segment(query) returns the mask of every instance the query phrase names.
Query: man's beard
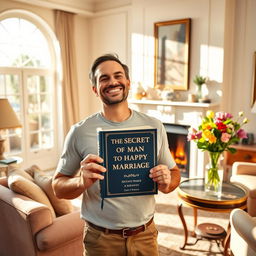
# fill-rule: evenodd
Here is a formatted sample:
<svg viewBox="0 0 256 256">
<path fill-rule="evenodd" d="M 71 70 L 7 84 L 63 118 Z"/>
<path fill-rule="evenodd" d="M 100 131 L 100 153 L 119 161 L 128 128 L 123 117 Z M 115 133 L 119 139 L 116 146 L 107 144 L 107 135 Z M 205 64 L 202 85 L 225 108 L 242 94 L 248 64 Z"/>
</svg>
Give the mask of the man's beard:
<svg viewBox="0 0 256 256">
<path fill-rule="evenodd" d="M 128 91 L 127 91 L 125 86 L 122 84 L 118 84 L 120 85 L 112 86 L 112 85 L 105 89 L 104 90 L 104 91 L 110 88 L 114 88 L 120 86 L 121 86 L 123 90 L 122 91 L 122 97 L 119 99 L 111 99 L 110 97 L 106 97 L 102 92 L 101 94 L 101 98 L 104 104 L 105 103 L 107 105 L 112 105 L 120 103 L 126 100 L 128 96 Z"/>
</svg>

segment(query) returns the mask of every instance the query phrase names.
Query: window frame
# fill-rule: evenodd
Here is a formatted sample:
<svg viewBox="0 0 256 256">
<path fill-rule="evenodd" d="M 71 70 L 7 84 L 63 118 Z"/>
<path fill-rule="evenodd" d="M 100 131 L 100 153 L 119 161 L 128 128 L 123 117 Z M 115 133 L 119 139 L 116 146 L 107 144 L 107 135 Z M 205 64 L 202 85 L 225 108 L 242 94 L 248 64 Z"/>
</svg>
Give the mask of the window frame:
<svg viewBox="0 0 256 256">
<path fill-rule="evenodd" d="M 20 92 L 21 102 L 21 121 L 24 126 L 22 132 L 21 145 L 22 151 L 20 155 L 23 159 L 23 165 L 27 167 L 37 163 L 42 169 L 50 169 L 55 167 L 60 153 L 60 146 L 63 141 L 63 135 L 61 127 L 62 115 L 56 113 L 62 113 L 61 108 L 61 101 L 59 95 L 61 91 L 60 80 L 60 72 L 58 72 L 60 65 L 60 51 L 58 42 L 55 35 L 50 27 L 42 18 L 31 12 L 24 10 L 13 9 L 0 13 L 0 20 L 11 18 L 18 18 L 27 20 L 36 26 L 44 35 L 48 43 L 51 59 L 51 66 L 48 68 L 20 67 L 0 67 L 0 74 L 17 74 L 22 82 L 22 91 Z M 29 132 L 27 111 L 28 101 L 28 91 L 25 89 L 26 77 L 30 75 L 46 75 L 51 77 L 53 86 L 52 96 L 53 104 L 53 148 L 30 151 L 29 138 Z"/>
</svg>

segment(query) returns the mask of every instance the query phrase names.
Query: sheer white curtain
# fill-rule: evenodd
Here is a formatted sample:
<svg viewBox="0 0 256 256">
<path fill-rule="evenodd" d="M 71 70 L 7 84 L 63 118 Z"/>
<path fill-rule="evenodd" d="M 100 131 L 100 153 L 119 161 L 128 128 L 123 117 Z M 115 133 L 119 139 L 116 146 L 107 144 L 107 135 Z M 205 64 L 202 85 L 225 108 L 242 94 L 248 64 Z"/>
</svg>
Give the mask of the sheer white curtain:
<svg viewBox="0 0 256 256">
<path fill-rule="evenodd" d="M 78 90 L 77 73 L 75 52 L 74 35 L 74 14 L 72 13 L 56 10 L 55 13 L 55 26 L 56 34 L 60 44 L 63 73 L 62 90 L 63 119 L 63 127 L 64 135 L 67 133 L 71 125 L 79 121 L 79 105 Z"/>
</svg>

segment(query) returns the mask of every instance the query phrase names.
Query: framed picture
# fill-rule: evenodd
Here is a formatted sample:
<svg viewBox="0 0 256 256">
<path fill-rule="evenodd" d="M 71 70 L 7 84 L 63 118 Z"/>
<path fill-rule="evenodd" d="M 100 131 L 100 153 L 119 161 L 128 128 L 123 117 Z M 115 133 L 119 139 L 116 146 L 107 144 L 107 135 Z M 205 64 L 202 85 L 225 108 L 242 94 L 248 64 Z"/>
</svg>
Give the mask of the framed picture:
<svg viewBox="0 0 256 256">
<path fill-rule="evenodd" d="M 190 37 L 191 23 L 191 19 L 186 19 L 167 21 L 154 23 L 155 51 L 155 87 L 164 90 L 168 89 L 179 90 L 188 90 L 189 68 Z"/>
<path fill-rule="evenodd" d="M 252 92 L 251 107 L 255 106 L 254 105 L 256 100 L 256 52 L 254 52 L 253 62 L 254 60 L 253 67 L 253 79 L 252 88 Z"/>
</svg>

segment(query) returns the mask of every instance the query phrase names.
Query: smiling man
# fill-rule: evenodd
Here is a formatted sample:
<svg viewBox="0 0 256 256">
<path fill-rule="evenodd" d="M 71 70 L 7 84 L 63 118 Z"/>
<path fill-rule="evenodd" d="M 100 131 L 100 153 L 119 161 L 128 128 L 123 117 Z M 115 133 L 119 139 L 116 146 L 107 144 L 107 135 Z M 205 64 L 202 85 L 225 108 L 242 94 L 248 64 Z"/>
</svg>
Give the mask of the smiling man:
<svg viewBox="0 0 256 256">
<path fill-rule="evenodd" d="M 101 201 L 99 185 L 99 180 L 104 179 L 103 173 L 107 171 L 101 164 L 104 160 L 97 155 L 97 134 L 96 130 L 99 126 L 104 129 L 127 128 L 137 126 L 148 125 L 157 128 L 157 165 L 150 170 L 149 177 L 158 183 L 158 189 L 165 194 L 173 191 L 180 183 L 180 173 L 170 153 L 165 129 L 160 121 L 129 108 L 127 99 L 130 87 L 129 70 L 115 55 L 107 54 L 96 59 L 91 68 L 90 76 L 93 92 L 102 100 L 102 111 L 91 116 L 71 127 L 70 131 L 66 137 L 63 152 L 53 179 L 53 187 L 56 194 L 59 198 L 73 199 L 83 194 L 81 217 L 85 220 L 84 255 L 89 256 L 124 256 L 147 255 L 158 256 L 157 231 L 153 219 L 155 208 L 155 200 L 154 195 L 110 198 L 105 199 L 104 208 L 101 210 Z"/>
</svg>

